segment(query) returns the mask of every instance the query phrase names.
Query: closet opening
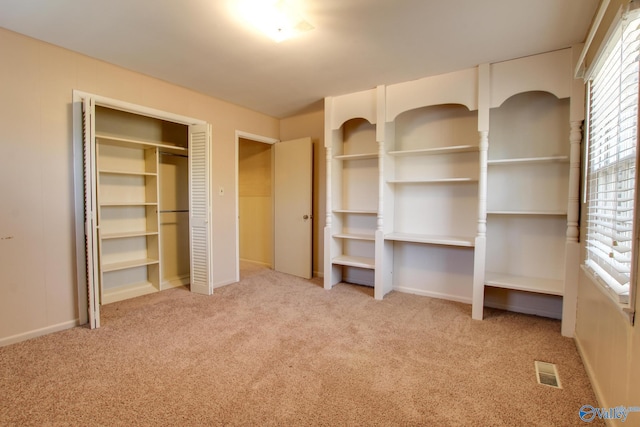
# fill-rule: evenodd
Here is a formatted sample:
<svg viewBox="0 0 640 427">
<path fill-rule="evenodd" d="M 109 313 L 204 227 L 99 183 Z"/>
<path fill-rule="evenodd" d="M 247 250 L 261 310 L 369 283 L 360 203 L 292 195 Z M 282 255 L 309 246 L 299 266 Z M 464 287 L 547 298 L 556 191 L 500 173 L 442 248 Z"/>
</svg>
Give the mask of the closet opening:
<svg viewBox="0 0 640 427">
<path fill-rule="evenodd" d="M 105 304 L 179 286 L 190 285 L 189 230 L 188 135 L 188 126 L 102 106 L 95 106 L 96 181 L 100 304 Z"/>
<path fill-rule="evenodd" d="M 272 269 L 273 265 L 274 234 L 273 229 L 274 222 L 273 173 L 273 144 L 240 137 L 238 141 L 238 206 L 239 246 L 239 270 L 240 278 L 244 277 L 246 273 L 260 267 Z"/>
<path fill-rule="evenodd" d="M 91 328 L 100 327 L 100 309 L 102 305 L 186 285 L 190 291 L 210 295 L 213 289 L 211 276 L 210 125 L 200 121 L 85 93 L 74 91 L 74 149 L 76 153 L 76 224 L 80 323 L 89 322 Z"/>
</svg>

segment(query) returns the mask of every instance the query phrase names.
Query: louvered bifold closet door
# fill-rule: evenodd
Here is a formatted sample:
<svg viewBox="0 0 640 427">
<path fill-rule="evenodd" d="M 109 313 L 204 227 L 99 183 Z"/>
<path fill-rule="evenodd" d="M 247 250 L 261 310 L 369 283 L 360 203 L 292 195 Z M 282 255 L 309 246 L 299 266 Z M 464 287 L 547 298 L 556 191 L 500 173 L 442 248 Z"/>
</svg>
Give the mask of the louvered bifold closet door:
<svg viewBox="0 0 640 427">
<path fill-rule="evenodd" d="M 98 298 L 99 292 L 97 241 L 97 228 L 96 219 L 97 205 L 96 196 L 97 192 L 96 186 L 95 128 L 95 106 L 93 98 L 85 98 L 83 102 L 83 113 L 82 117 L 83 133 L 83 162 L 84 184 L 84 213 L 86 256 L 86 274 L 88 306 L 88 316 L 90 328 L 98 328 L 100 324 L 100 306 Z"/>
<path fill-rule="evenodd" d="M 191 125 L 189 129 L 189 154 L 190 198 L 190 224 L 191 278 L 190 288 L 192 292 L 209 295 L 213 292 L 210 252 L 211 248 L 211 213 L 210 180 L 210 125 Z"/>
<path fill-rule="evenodd" d="M 589 118 L 588 187 L 589 191 L 587 241 L 587 264 L 618 296 L 621 303 L 627 303 L 632 269 L 632 255 L 635 196 L 636 156 L 638 113 L 638 79 L 639 75 L 638 48 L 640 41 L 640 20 L 636 16 L 623 31 L 621 39 L 607 57 L 602 67 L 590 83 Z"/>
</svg>

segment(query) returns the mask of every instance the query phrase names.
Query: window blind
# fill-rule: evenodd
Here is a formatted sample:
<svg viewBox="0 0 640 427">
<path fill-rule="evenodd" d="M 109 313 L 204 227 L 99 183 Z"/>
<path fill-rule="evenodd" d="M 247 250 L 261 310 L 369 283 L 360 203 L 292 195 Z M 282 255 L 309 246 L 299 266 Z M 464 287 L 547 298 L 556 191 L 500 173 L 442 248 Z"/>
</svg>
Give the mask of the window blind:
<svg viewBox="0 0 640 427">
<path fill-rule="evenodd" d="M 629 291 L 633 261 L 633 252 L 637 131 L 638 119 L 638 87 L 640 34 L 640 18 L 636 15 L 627 19 L 617 39 L 590 83 L 589 98 L 589 132 L 587 186 L 587 212 L 586 263 L 617 295 L 621 304 L 629 303 Z"/>
</svg>

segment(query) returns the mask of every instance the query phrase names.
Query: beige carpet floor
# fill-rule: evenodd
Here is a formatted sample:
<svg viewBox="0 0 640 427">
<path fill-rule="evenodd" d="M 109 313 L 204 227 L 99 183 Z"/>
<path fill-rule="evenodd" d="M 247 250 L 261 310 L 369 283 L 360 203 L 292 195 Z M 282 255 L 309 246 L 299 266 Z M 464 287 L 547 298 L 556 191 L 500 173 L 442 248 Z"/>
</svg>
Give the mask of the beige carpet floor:
<svg viewBox="0 0 640 427">
<path fill-rule="evenodd" d="M 0 426 L 169 426 L 188 425 L 305 426 L 581 426 L 578 411 L 583 404 L 598 406 L 573 341 L 560 335 L 559 321 L 487 309 L 485 321 L 471 321 L 469 305 L 394 292 L 381 301 L 374 300 L 370 288 L 341 284 L 326 292 L 318 279 L 307 281 L 256 267 L 244 269 L 241 282 L 217 289 L 213 296 L 199 296 L 179 288 L 102 307 L 102 327 L 96 331 L 80 327 L 0 348 Z M 556 389 L 537 384 L 534 369 L 535 359 L 557 364 L 563 389 Z"/>
</svg>

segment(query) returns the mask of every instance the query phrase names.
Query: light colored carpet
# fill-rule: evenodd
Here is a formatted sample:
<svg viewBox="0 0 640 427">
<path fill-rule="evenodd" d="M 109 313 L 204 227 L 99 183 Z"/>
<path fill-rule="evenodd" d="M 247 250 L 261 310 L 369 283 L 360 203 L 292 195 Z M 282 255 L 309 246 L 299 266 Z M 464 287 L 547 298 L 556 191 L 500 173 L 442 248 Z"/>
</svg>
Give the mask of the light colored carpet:
<svg viewBox="0 0 640 427">
<path fill-rule="evenodd" d="M 183 287 L 102 307 L 102 329 L 92 330 L 80 327 L 0 348 L 0 426 L 47 425 L 79 426 L 182 425 L 469 426 L 582 426 L 577 410 L 584 404 L 597 405 L 573 340 L 561 337 L 559 321 L 487 309 L 485 321 L 472 321 L 468 305 L 393 292 L 382 301 L 373 300 L 370 288 L 341 284 L 326 292 L 318 279 L 307 281 L 246 264 L 240 283 L 217 289 L 212 297 L 193 295 Z M 536 384 L 533 360 L 557 363 L 563 390 Z"/>
</svg>

